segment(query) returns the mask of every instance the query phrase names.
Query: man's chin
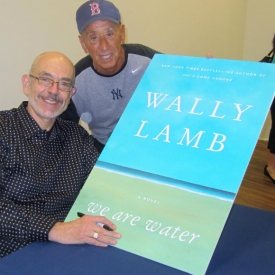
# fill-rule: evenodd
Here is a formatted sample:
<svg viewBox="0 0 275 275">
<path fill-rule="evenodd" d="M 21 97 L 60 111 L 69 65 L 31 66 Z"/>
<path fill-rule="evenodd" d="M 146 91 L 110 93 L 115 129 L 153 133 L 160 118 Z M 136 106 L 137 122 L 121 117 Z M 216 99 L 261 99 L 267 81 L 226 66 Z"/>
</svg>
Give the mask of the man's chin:
<svg viewBox="0 0 275 275">
<path fill-rule="evenodd" d="M 47 107 L 44 105 L 36 104 L 38 103 L 31 99 L 29 99 L 28 110 L 30 114 L 35 113 L 36 115 L 37 116 L 44 119 L 50 119 L 48 120 L 54 119 L 64 112 L 67 108 L 67 105 L 69 104 L 61 104 L 58 106 L 48 105 Z"/>
<path fill-rule="evenodd" d="M 64 112 L 66 108 L 62 108 L 62 109 L 56 111 L 52 111 L 40 112 L 41 116 L 46 119 L 54 119 L 56 118 Z"/>
</svg>

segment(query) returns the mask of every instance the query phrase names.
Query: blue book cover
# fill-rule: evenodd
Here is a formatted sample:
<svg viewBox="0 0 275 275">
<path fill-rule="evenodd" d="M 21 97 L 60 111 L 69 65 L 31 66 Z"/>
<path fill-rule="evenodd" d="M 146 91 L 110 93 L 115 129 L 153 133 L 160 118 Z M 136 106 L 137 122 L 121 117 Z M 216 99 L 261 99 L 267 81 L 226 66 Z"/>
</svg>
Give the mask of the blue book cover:
<svg viewBox="0 0 275 275">
<path fill-rule="evenodd" d="M 268 112 L 275 90 L 275 65 L 263 63 L 157 54 L 154 57 L 139 84 L 100 157 L 69 214 L 67 220 L 75 219 L 77 212 L 81 211 L 87 214 L 104 215 L 116 224 L 123 237 L 118 243 L 117 247 L 192 274 L 200 275 L 205 273 L 239 188 Z"/>
</svg>

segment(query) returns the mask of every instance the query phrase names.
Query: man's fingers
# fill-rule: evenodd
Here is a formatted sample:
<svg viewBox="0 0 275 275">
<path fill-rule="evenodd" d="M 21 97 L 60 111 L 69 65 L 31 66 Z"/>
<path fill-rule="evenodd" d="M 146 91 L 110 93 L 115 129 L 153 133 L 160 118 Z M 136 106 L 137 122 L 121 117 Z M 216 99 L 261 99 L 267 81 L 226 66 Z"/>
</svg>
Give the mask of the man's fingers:
<svg viewBox="0 0 275 275">
<path fill-rule="evenodd" d="M 91 238 L 87 237 L 85 241 L 85 243 L 92 245 L 103 247 L 107 247 L 109 245 L 96 239 Z"/>
<path fill-rule="evenodd" d="M 121 237 L 121 234 L 117 232 L 114 231 L 110 231 L 105 229 L 100 226 L 97 226 L 96 232 L 98 232 L 107 237 L 118 239 L 122 238 Z"/>
<path fill-rule="evenodd" d="M 87 238 L 85 238 L 85 242 L 91 244 L 99 246 L 103 246 L 105 247 L 109 245 L 115 245 L 117 243 L 116 239 L 113 238 L 109 236 L 106 236 L 102 233 L 94 231 L 87 235 Z"/>
</svg>

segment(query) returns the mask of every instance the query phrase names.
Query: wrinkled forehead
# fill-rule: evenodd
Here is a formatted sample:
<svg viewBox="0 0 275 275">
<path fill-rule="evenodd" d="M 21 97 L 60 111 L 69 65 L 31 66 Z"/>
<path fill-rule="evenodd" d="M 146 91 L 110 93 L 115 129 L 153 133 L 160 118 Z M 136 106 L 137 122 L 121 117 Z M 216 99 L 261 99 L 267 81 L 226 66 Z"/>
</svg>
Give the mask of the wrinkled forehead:
<svg viewBox="0 0 275 275">
<path fill-rule="evenodd" d="M 84 30 L 82 34 L 84 33 L 88 34 L 87 33 L 95 32 L 95 33 L 99 32 L 114 31 L 119 31 L 121 25 L 110 21 L 96 21 L 87 26 Z"/>
<path fill-rule="evenodd" d="M 74 67 L 71 62 L 71 61 L 64 57 L 64 56 L 48 55 L 47 55 L 39 57 L 33 67 L 33 72 L 31 73 L 35 73 L 40 76 L 44 75 L 45 76 L 52 76 L 53 78 L 64 79 L 64 78 L 69 79 L 72 81 L 74 80 Z"/>
</svg>

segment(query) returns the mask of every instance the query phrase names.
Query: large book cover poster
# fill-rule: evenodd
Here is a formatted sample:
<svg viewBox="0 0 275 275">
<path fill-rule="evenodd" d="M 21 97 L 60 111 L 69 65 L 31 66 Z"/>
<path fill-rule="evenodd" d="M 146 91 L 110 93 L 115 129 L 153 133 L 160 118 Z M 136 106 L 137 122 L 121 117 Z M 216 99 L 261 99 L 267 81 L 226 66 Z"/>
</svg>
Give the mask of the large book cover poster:
<svg viewBox="0 0 275 275">
<path fill-rule="evenodd" d="M 272 64 L 168 55 L 157 54 L 153 59 L 138 86 L 101 155 L 70 212 L 66 220 L 74 220 L 77 212 L 95 215 L 104 215 L 115 223 L 122 236 L 116 247 L 186 272 L 195 275 L 205 274 L 239 188 L 268 112 L 275 90 L 275 68 Z"/>
</svg>

